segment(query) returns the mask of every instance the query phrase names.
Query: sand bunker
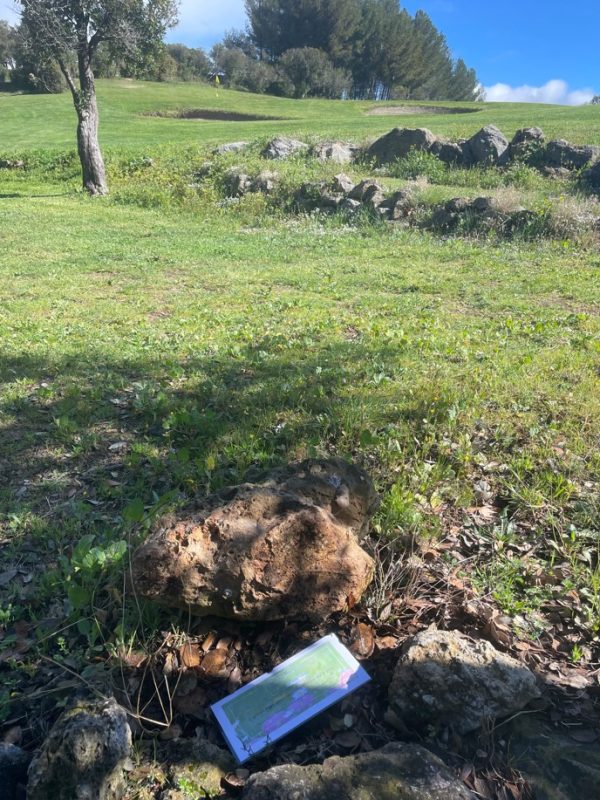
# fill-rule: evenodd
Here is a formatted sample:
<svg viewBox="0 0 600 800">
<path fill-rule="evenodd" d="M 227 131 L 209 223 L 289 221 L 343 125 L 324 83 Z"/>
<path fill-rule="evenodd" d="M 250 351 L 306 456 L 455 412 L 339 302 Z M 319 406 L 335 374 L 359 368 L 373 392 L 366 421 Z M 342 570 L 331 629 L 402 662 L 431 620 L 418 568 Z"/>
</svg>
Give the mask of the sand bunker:
<svg viewBox="0 0 600 800">
<path fill-rule="evenodd" d="M 233 122 L 254 121 L 279 121 L 286 118 L 234 112 L 211 109 L 184 109 L 172 111 L 160 111 L 148 112 L 145 116 L 153 116 L 166 118 L 205 121 L 229 121 Z"/>
<path fill-rule="evenodd" d="M 403 106 L 377 106 L 370 109 L 365 113 L 370 116 L 390 116 L 421 115 L 438 115 L 459 114 L 476 113 L 481 109 L 471 108 L 444 107 L 436 106 L 407 105 Z"/>
</svg>

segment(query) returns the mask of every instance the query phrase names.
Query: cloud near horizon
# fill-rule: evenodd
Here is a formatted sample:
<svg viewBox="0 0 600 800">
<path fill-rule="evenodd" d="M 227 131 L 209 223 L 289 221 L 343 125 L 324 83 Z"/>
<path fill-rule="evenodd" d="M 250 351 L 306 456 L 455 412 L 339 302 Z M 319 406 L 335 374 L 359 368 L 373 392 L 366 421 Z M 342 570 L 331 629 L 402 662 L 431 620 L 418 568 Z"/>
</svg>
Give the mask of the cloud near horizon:
<svg viewBox="0 0 600 800">
<path fill-rule="evenodd" d="M 541 103 L 564 105 L 581 105 L 589 102 L 595 96 L 595 92 L 590 88 L 571 90 L 567 82 L 559 79 L 554 79 L 539 87 L 531 86 L 526 84 L 515 88 L 501 82 L 485 88 L 486 101 L 491 102 L 508 102 Z"/>
</svg>

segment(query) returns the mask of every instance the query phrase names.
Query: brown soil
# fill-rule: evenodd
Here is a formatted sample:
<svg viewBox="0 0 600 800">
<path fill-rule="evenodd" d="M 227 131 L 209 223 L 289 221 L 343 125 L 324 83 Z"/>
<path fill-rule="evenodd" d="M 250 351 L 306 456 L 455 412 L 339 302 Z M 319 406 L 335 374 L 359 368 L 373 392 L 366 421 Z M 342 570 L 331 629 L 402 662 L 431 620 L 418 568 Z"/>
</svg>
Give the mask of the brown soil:
<svg viewBox="0 0 600 800">
<path fill-rule="evenodd" d="M 431 106 L 420 106 L 406 105 L 404 106 L 379 106 L 373 107 L 366 112 L 368 116 L 394 116 L 417 115 L 440 115 L 457 114 L 476 113 L 481 109 Z"/>
</svg>

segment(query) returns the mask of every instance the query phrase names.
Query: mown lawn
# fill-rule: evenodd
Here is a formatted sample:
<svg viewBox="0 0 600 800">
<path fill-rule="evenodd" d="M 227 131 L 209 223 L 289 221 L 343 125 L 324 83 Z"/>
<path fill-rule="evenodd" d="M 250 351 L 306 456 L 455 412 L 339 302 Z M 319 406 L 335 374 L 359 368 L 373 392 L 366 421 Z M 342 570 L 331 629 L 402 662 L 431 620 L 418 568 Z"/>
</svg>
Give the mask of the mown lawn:
<svg viewBox="0 0 600 800">
<path fill-rule="evenodd" d="M 447 239 L 379 224 L 269 214 L 260 203 L 228 207 L 208 194 L 192 204 L 175 202 L 169 189 L 160 203 L 137 185 L 138 166 L 116 152 L 111 158 L 114 197 L 91 201 L 75 192 L 77 169 L 38 152 L 39 170 L 0 174 L 0 315 L 0 659 L 14 666 L 14 682 L 6 681 L 0 718 L 10 716 L 10 693 L 35 662 L 35 654 L 18 656 L 23 636 L 73 669 L 120 646 L 132 646 L 141 632 L 122 618 L 118 586 L 130 539 L 156 512 L 289 460 L 335 453 L 361 462 L 372 473 L 383 500 L 374 530 L 386 539 L 456 540 L 467 530 L 472 554 L 463 563 L 459 544 L 443 556 L 484 598 L 515 618 L 519 635 L 536 640 L 553 627 L 557 606 L 571 609 L 557 657 L 589 665 L 599 662 L 600 621 L 600 254 L 569 241 L 505 242 Z M 153 155 L 152 143 L 179 131 L 182 145 L 200 123 L 131 118 L 133 110 L 190 101 L 194 91 L 209 93 L 200 87 L 115 85 L 103 120 L 106 140 Z M 67 98 L 0 97 L 0 150 L 17 146 L 15 131 L 30 118 L 18 147 L 69 146 L 71 121 L 58 110 Z M 575 139 L 592 140 L 591 110 L 511 108 L 493 110 L 493 120 L 510 129 L 533 122 Z M 357 118 L 352 104 L 329 104 L 330 117 L 319 119 L 320 103 L 313 101 L 295 131 L 372 133 L 392 127 L 391 118 Z M 273 128 L 206 123 L 206 141 L 266 135 Z M 465 131 L 492 120 L 492 109 L 473 116 L 428 119 L 433 130 Z M 289 103 L 262 98 L 257 110 Z M 56 116 L 38 116 L 44 103 Z"/>
</svg>

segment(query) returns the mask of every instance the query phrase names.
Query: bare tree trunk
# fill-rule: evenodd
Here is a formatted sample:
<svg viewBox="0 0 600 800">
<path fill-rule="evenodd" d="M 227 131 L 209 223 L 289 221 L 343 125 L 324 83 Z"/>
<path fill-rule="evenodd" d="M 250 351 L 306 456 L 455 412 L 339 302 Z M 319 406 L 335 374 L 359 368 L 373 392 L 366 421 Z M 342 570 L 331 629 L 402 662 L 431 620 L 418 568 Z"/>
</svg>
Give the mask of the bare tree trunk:
<svg viewBox="0 0 600 800">
<path fill-rule="evenodd" d="M 84 32 L 80 42 L 78 54 L 78 67 L 79 87 L 77 87 L 68 67 L 63 61 L 59 61 L 60 66 L 71 91 L 78 119 L 77 137 L 79 158 L 81 163 L 84 189 L 91 195 L 108 195 L 108 188 L 103 157 L 100 148 L 98 136 L 98 129 L 99 119 L 93 70 L 91 64 L 91 58 L 93 50 L 87 42 Z"/>
<path fill-rule="evenodd" d="M 108 193 L 104 163 L 98 140 L 98 113 L 95 93 L 90 97 L 86 99 L 86 103 L 77 109 L 78 117 L 78 123 L 77 136 L 79 157 L 81 162 L 84 188 L 91 195 L 104 195 Z"/>
</svg>

